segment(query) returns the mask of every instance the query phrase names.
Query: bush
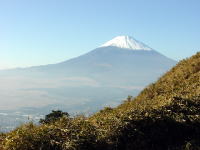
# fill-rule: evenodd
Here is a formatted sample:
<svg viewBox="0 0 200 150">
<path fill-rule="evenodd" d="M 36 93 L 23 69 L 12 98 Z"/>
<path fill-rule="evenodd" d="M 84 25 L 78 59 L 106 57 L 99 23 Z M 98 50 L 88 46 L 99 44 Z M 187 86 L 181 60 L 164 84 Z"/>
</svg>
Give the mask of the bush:
<svg viewBox="0 0 200 150">
<path fill-rule="evenodd" d="M 51 110 L 53 111 L 49 114 L 45 116 L 45 119 L 40 119 L 40 121 L 38 121 L 42 124 L 45 124 L 54 122 L 58 120 L 63 117 L 69 117 L 69 114 L 67 112 L 63 112 L 60 110 L 55 110 L 57 111 L 53 110 Z"/>
</svg>

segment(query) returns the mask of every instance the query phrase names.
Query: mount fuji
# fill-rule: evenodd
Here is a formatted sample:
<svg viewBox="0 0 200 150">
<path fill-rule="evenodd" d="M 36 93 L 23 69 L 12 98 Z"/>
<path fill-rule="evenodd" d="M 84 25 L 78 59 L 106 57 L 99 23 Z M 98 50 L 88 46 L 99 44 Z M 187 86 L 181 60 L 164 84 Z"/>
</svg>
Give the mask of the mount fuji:
<svg viewBox="0 0 200 150">
<path fill-rule="evenodd" d="M 0 110 L 18 110 L 28 112 L 37 112 L 46 113 L 53 109 L 60 109 L 65 110 L 71 113 L 78 112 L 93 112 L 106 106 L 114 106 L 118 104 L 129 95 L 136 96 L 144 87 L 158 79 L 163 74 L 176 64 L 176 61 L 169 58 L 156 51 L 143 43 L 129 36 L 118 36 L 86 54 L 80 56 L 60 63 L 56 64 L 26 68 L 6 70 L 0 71 L 0 101 L 1 103 Z"/>
</svg>

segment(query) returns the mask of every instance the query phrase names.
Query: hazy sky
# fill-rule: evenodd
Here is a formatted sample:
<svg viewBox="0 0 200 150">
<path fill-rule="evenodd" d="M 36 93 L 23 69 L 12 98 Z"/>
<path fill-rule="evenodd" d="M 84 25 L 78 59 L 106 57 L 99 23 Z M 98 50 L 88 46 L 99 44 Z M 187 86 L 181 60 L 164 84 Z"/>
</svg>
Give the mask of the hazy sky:
<svg viewBox="0 0 200 150">
<path fill-rule="evenodd" d="M 85 53 L 99 46 L 116 36 L 121 35 L 129 35 L 145 43 L 165 55 L 177 60 L 193 55 L 200 50 L 200 0 L 0 0 L 0 69 L 4 68 L 29 66 L 43 64 L 56 63 Z"/>
</svg>

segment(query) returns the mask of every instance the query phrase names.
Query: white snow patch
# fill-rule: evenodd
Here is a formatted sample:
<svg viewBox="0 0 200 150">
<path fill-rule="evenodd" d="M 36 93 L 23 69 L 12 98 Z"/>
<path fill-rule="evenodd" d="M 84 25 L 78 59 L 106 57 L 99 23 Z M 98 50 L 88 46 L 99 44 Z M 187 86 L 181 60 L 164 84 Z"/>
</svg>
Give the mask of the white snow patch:
<svg viewBox="0 0 200 150">
<path fill-rule="evenodd" d="M 133 38 L 129 36 L 118 36 L 113 39 L 107 42 L 101 46 L 99 47 L 104 47 L 113 46 L 121 48 L 124 48 L 132 50 L 154 50 L 143 43 L 139 41 L 138 41 Z"/>
</svg>

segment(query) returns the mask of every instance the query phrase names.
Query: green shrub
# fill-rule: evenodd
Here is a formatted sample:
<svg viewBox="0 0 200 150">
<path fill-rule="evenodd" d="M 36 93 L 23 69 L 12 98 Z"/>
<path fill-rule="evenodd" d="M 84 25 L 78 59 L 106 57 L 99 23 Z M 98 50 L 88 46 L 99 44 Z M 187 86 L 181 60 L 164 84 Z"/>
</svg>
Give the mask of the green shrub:
<svg viewBox="0 0 200 150">
<path fill-rule="evenodd" d="M 52 112 L 45 116 L 45 119 L 40 119 L 39 123 L 40 122 L 42 124 L 52 123 L 56 121 L 65 116 L 65 117 L 69 117 L 69 114 L 67 112 L 63 112 L 60 110 L 55 110 L 57 111 L 53 110 L 52 111 Z"/>
</svg>

